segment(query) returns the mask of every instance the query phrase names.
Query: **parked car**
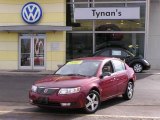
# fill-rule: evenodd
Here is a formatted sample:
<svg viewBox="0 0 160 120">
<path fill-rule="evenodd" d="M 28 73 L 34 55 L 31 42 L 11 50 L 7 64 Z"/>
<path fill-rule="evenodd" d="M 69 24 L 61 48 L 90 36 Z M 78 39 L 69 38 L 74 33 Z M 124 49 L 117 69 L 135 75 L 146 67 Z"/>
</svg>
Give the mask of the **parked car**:
<svg viewBox="0 0 160 120">
<path fill-rule="evenodd" d="M 150 63 L 142 57 L 140 56 L 136 56 L 132 54 L 132 53 L 127 50 L 123 48 L 111 47 L 107 47 L 109 48 L 106 48 L 102 50 L 97 51 L 93 56 L 100 56 L 111 57 L 115 57 L 120 58 L 120 59 L 125 61 L 130 67 L 132 67 L 135 72 L 138 73 L 142 72 L 144 70 L 149 70 L 150 68 Z"/>
<path fill-rule="evenodd" d="M 82 108 L 88 113 L 94 113 L 98 108 L 101 102 L 106 100 L 117 96 L 122 95 L 125 100 L 129 100 L 133 97 L 134 87 L 134 83 L 136 79 L 135 73 L 134 73 L 133 69 L 129 67 L 129 66 L 119 59 L 115 58 L 97 57 L 89 57 L 87 58 L 81 58 L 68 62 L 52 75 L 37 81 L 32 86 L 30 92 L 29 90 L 29 95 L 30 103 L 34 105 L 38 106 L 42 108 Z"/>
</svg>

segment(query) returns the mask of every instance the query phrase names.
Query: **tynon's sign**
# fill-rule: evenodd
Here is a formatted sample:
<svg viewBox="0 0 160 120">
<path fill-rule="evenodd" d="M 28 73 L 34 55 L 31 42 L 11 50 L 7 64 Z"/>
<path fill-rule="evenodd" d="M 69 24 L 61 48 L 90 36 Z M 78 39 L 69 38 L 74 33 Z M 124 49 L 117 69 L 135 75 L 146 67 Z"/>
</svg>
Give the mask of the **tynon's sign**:
<svg viewBox="0 0 160 120">
<path fill-rule="evenodd" d="M 85 20 L 92 19 L 90 20 L 103 19 L 140 19 L 140 8 L 138 7 L 129 7 L 121 8 L 123 7 L 119 7 L 115 8 L 75 8 L 74 17 L 75 21 L 76 19 L 79 20 Z"/>
</svg>

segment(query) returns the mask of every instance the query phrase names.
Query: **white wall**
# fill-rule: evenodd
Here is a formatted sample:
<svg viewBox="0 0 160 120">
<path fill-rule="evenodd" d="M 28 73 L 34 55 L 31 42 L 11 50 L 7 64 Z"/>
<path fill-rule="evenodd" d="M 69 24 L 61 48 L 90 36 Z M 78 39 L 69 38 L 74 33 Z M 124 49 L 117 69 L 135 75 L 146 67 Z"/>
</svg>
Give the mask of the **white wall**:
<svg viewBox="0 0 160 120">
<path fill-rule="evenodd" d="M 147 49 L 146 53 L 147 52 L 146 56 L 147 60 L 151 63 L 151 68 L 154 69 L 160 69 L 160 0 L 151 0 L 150 6 L 150 10 L 149 25 L 149 29 L 148 44 Z"/>
</svg>

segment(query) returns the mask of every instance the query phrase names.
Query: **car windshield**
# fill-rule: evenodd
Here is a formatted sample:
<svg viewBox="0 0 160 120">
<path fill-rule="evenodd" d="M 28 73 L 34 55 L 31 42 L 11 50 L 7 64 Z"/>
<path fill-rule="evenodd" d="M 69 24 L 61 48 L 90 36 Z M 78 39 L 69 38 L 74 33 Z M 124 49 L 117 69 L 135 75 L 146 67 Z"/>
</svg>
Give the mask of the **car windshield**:
<svg viewBox="0 0 160 120">
<path fill-rule="evenodd" d="M 71 61 L 67 63 L 56 72 L 55 74 L 60 75 L 72 75 L 87 76 L 95 76 L 99 66 L 101 62 L 102 61 L 98 61 L 84 60 L 74 60 L 76 61 Z"/>
</svg>

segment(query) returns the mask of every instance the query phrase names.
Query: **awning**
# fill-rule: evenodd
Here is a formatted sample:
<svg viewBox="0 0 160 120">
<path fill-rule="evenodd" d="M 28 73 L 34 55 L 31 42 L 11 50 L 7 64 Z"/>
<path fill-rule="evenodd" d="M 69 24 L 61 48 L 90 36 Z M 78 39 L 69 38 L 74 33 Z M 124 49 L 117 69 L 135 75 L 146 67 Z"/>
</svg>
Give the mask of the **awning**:
<svg viewBox="0 0 160 120">
<path fill-rule="evenodd" d="M 0 26 L 0 32 L 21 32 L 19 33 L 24 32 L 44 32 L 59 31 L 71 31 L 72 29 L 72 27 L 68 26 L 58 26 L 44 25 L 17 25 L 13 26 Z"/>
</svg>

